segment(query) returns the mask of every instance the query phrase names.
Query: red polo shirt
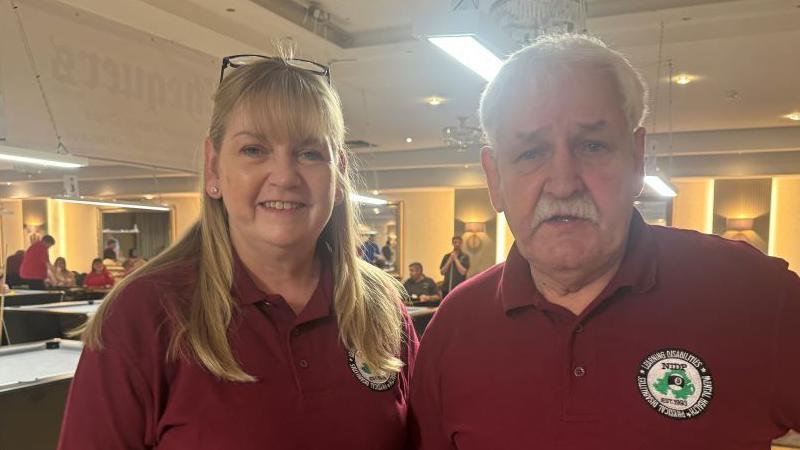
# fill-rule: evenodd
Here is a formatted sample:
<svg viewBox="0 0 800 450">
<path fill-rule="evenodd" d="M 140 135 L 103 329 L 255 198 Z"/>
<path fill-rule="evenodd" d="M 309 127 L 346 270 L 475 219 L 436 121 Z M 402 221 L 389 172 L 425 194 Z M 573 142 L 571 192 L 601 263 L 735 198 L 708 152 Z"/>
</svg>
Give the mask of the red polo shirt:
<svg viewBox="0 0 800 450">
<path fill-rule="evenodd" d="M 405 443 L 408 381 L 416 350 L 416 334 L 406 314 L 405 332 L 408 338 L 400 356 L 408 366 L 392 381 L 371 385 L 364 369 L 350 363 L 348 352 L 342 345 L 332 304 L 333 282 L 329 266 L 324 267 L 318 287 L 302 313 L 298 317 L 281 297 L 262 293 L 237 260 L 233 293 L 239 304 L 228 332 L 233 352 L 245 371 L 259 380 L 253 383 L 222 382 L 192 361 L 165 362 L 175 302 L 186 301 L 196 282 L 196 266 L 171 269 L 134 281 L 115 299 L 103 328 L 104 349 L 100 351 L 84 351 L 68 399 L 59 446 L 60 450 L 85 450 L 146 449 L 173 450 L 322 449 L 402 449 Z"/>
<path fill-rule="evenodd" d="M 47 265 L 49 261 L 48 247 L 41 240 L 33 243 L 26 251 L 20 268 L 20 275 L 23 279 L 34 280 L 43 280 L 47 279 Z"/>
<path fill-rule="evenodd" d="M 420 449 L 520 449 L 709 450 L 768 450 L 770 441 L 800 424 L 800 282 L 784 261 L 765 256 L 748 245 L 689 231 L 649 226 L 635 213 L 625 258 L 611 283 L 579 317 L 543 298 L 533 283 L 527 261 L 513 247 L 505 264 L 498 265 L 460 285 L 443 303 L 425 334 L 414 372 L 410 413 L 412 441 Z"/>
</svg>

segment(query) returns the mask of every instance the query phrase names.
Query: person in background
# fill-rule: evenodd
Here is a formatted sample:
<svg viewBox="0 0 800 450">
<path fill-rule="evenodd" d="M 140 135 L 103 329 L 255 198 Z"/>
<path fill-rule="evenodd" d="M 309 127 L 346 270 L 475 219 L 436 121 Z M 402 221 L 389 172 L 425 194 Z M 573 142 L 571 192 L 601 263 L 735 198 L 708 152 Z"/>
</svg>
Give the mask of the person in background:
<svg viewBox="0 0 800 450">
<path fill-rule="evenodd" d="M 409 278 L 404 282 L 404 286 L 412 301 L 413 302 L 433 302 L 441 300 L 441 295 L 435 281 L 424 274 L 422 264 L 418 262 L 412 262 L 409 266 Z"/>
<path fill-rule="evenodd" d="M 118 281 L 125 277 L 126 271 L 122 264 L 118 261 L 116 252 L 110 248 L 105 248 L 102 261 L 106 268 L 114 279 Z"/>
<path fill-rule="evenodd" d="M 104 264 L 103 260 L 99 258 L 95 258 L 92 262 L 91 269 L 84 280 L 84 287 L 103 288 L 110 288 L 115 284 L 115 280 Z"/>
<path fill-rule="evenodd" d="M 52 265 L 49 260 L 49 250 L 55 243 L 55 239 L 49 235 L 45 235 L 42 239 L 32 243 L 25 253 L 20 269 L 20 275 L 24 283 L 32 289 L 42 290 L 46 288 L 46 281 L 48 278 L 48 273 L 53 270 Z"/>
<path fill-rule="evenodd" d="M 12 287 L 22 284 L 22 279 L 20 276 L 20 270 L 22 262 L 24 258 L 25 252 L 24 250 L 19 250 L 8 257 L 7 256 L 5 270 L 6 270 L 5 275 L 6 283 Z"/>
<path fill-rule="evenodd" d="M 313 62 L 275 57 L 224 58 L 223 69 L 233 66 L 216 91 L 205 151 L 200 219 L 171 247 L 123 280 L 106 298 L 82 335 L 85 345 L 70 391 L 61 432 L 59 450 L 137 450 L 298 449 L 401 450 L 405 449 L 406 400 L 417 344 L 413 323 L 403 305 L 403 286 L 386 273 L 355 256 L 359 241 L 358 214 L 350 199 L 353 192 L 340 100 L 327 79 L 328 69 Z"/>
<path fill-rule="evenodd" d="M 466 280 L 467 275 L 470 264 L 470 258 L 461 249 L 463 242 L 462 236 L 454 236 L 451 241 L 453 249 L 450 253 L 444 255 L 440 264 L 440 272 L 444 277 L 442 292 L 442 296 L 444 297 L 457 286 Z"/>
<path fill-rule="evenodd" d="M 64 257 L 59 257 L 54 260 L 53 269 L 47 274 L 49 275 L 47 284 L 52 287 L 72 287 L 76 285 L 75 273 L 67 269 L 66 262 Z"/>
<path fill-rule="evenodd" d="M 111 259 L 115 261 L 119 259 L 120 255 L 120 247 L 119 242 L 116 238 L 111 238 L 106 241 L 105 246 L 103 250 L 104 259 Z M 107 255 L 108 250 L 114 251 L 114 258 L 108 258 L 104 255 Z"/>
<path fill-rule="evenodd" d="M 125 276 L 126 276 L 146 263 L 145 259 L 140 257 L 137 248 L 130 248 L 128 253 L 128 257 L 122 265 L 125 270 Z"/>
<path fill-rule="evenodd" d="M 586 34 L 544 35 L 511 56 L 484 90 L 479 113 L 488 142 L 480 156 L 494 210 L 504 213 L 515 240 L 506 261 L 466 281 L 443 302 L 427 329 L 413 376 L 410 423 L 414 448 L 428 450 L 483 449 L 768 450 L 772 440 L 800 427 L 800 279 L 782 259 L 770 257 L 745 243 L 682 229 L 648 225 L 633 204 L 644 185 L 646 90 L 644 79 L 625 56 Z"/>
<path fill-rule="evenodd" d="M 377 259 L 380 253 L 380 249 L 378 245 L 375 241 L 375 234 L 370 234 L 367 239 L 362 245 L 363 259 L 368 262 L 374 265 L 377 263 Z"/>
<path fill-rule="evenodd" d="M 391 238 L 387 237 L 386 243 L 381 249 L 381 253 L 383 257 L 386 264 L 389 265 L 393 263 L 393 253 L 391 243 Z"/>
</svg>

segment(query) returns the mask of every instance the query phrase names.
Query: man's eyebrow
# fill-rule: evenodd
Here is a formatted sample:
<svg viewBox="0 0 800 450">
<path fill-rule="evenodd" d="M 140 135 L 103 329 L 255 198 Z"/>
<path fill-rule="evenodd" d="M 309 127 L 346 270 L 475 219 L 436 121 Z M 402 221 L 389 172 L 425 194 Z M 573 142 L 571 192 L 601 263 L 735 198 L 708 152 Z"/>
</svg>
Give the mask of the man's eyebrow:
<svg viewBox="0 0 800 450">
<path fill-rule="evenodd" d="M 592 123 L 579 123 L 578 126 L 580 128 L 584 131 L 590 132 L 597 131 L 604 129 L 608 124 L 606 120 L 601 119 L 597 121 Z"/>
</svg>

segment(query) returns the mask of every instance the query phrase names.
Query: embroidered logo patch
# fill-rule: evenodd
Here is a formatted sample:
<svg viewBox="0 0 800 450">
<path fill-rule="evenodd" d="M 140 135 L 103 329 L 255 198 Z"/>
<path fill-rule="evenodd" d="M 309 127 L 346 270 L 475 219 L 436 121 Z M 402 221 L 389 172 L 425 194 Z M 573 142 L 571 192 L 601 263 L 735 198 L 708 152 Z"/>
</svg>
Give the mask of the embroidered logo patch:
<svg viewBox="0 0 800 450">
<path fill-rule="evenodd" d="M 670 418 L 679 420 L 690 419 L 702 414 L 709 406 L 713 396 L 713 382 L 711 374 L 704 361 L 697 356 L 687 351 L 680 349 L 665 349 L 651 354 L 644 359 L 640 365 L 637 381 L 640 392 L 646 402 L 659 413 Z"/>
<path fill-rule="evenodd" d="M 366 362 L 358 356 L 351 350 L 348 354 L 348 363 L 355 377 L 364 385 L 375 391 L 385 391 L 391 389 L 395 384 L 397 380 L 397 373 L 392 373 L 388 376 L 384 375 L 379 375 L 373 372 Z"/>
</svg>

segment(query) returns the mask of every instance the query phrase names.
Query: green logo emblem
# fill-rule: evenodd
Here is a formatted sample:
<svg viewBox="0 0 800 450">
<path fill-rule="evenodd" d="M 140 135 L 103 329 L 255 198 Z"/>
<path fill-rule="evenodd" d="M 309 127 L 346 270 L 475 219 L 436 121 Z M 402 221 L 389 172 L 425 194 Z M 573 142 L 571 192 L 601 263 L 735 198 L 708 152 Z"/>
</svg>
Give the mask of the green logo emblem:
<svg viewBox="0 0 800 450">
<path fill-rule="evenodd" d="M 674 419 L 691 419 L 704 412 L 709 406 L 713 396 L 713 380 L 710 372 L 704 361 L 694 354 L 681 349 L 668 349 L 655 352 L 647 356 L 641 363 L 637 379 L 637 385 L 642 396 L 648 405 L 664 416 Z"/>
</svg>

